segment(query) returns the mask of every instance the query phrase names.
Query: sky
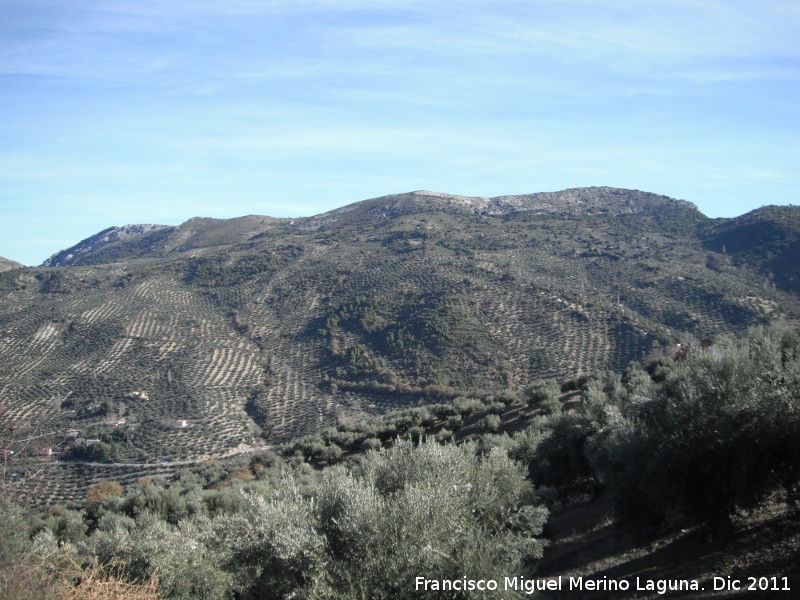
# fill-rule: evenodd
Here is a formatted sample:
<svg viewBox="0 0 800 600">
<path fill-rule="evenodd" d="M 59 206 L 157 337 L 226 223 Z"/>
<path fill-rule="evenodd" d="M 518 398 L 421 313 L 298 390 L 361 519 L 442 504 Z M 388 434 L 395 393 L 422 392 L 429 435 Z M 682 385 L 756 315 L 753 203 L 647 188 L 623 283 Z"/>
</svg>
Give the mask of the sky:
<svg viewBox="0 0 800 600">
<path fill-rule="evenodd" d="M 0 0 L 0 255 L 32 266 L 108 226 L 135 223 L 178 224 L 194 216 L 225 218 L 253 214 L 287 217 L 312 215 L 367 198 L 422 189 L 477 196 L 520 194 L 596 185 L 638 189 L 692 201 L 709 217 L 732 217 L 766 204 L 800 204 L 800 4 L 794 0 L 533 0 L 518 1 L 354 0 Z"/>
</svg>

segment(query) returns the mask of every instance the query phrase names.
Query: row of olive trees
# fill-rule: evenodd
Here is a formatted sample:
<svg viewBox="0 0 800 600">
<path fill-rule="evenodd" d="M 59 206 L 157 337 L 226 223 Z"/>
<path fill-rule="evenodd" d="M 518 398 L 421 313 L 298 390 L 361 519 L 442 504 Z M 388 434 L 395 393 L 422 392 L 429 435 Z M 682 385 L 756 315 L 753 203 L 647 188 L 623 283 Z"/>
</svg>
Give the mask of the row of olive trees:
<svg viewBox="0 0 800 600">
<path fill-rule="evenodd" d="M 280 451 L 285 457 L 302 457 L 308 461 L 322 461 L 329 465 L 339 462 L 349 453 L 378 449 L 400 437 L 418 441 L 427 435 L 436 434 L 438 439 L 448 442 L 461 427 L 465 421 L 481 413 L 485 414 L 481 429 L 494 432 L 499 429 L 500 420 L 498 415 L 506 411 L 510 405 L 520 401 L 515 394 L 505 391 L 498 394 L 481 398 L 459 397 L 448 403 L 439 403 L 393 411 L 380 416 L 351 423 L 341 423 L 318 434 L 301 437 L 282 447 Z M 555 404 L 560 406 L 556 393 Z"/>
</svg>

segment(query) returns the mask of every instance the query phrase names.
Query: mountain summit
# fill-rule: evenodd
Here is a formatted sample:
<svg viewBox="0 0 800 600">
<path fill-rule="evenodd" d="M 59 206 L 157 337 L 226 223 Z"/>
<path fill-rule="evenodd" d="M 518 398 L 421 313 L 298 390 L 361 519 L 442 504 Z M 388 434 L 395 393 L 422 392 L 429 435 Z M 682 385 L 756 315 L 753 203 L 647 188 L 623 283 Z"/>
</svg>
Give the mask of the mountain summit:
<svg viewBox="0 0 800 600">
<path fill-rule="evenodd" d="M 607 187 L 587 187 L 570 189 L 554 192 L 544 192 L 521 195 L 507 195 L 488 198 L 459 196 L 427 191 L 411 192 L 413 196 L 432 199 L 439 198 L 454 206 L 460 206 L 474 210 L 485 211 L 495 214 L 506 214 L 519 211 L 528 211 L 579 215 L 588 213 L 627 214 L 642 212 L 656 212 L 673 209 L 697 209 L 692 203 L 646 192 Z"/>
<path fill-rule="evenodd" d="M 157 235 L 173 228 L 165 225 L 156 225 L 140 224 L 138 225 L 126 225 L 122 227 L 112 226 L 92 236 L 65 250 L 58 252 L 45 261 L 42 266 L 64 266 L 80 264 L 85 257 L 104 253 L 111 246 L 126 244 L 130 247 L 134 246 L 143 238 L 149 237 L 155 239 L 162 236 Z"/>
</svg>

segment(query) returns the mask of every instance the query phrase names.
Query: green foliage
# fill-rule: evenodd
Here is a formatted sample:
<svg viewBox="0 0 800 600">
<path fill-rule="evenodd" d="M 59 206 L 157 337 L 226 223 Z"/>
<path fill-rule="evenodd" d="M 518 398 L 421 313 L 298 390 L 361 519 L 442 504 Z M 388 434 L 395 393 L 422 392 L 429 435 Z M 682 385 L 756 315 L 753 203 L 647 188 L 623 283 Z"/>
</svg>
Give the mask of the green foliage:
<svg viewBox="0 0 800 600">
<path fill-rule="evenodd" d="M 417 447 L 401 441 L 391 450 L 371 454 L 351 470 L 337 469 L 326 472 L 317 496 L 320 523 L 328 544 L 330 584 L 338 597 L 402 598 L 414 596 L 413 579 L 421 573 L 430 578 L 457 578 L 468 572 L 478 577 L 497 577 L 527 558 L 541 555 L 541 544 L 535 537 L 541 529 L 547 511 L 527 505 L 533 494 L 521 468 L 500 451 L 478 459 L 472 446 L 440 445 L 429 441 Z"/>
<path fill-rule="evenodd" d="M 656 383 L 662 383 L 674 366 L 674 360 L 668 356 L 658 356 L 647 362 L 646 369 L 652 379 Z"/>
<path fill-rule="evenodd" d="M 439 444 L 430 439 L 417 445 L 399 439 L 390 450 L 369 451 L 358 463 L 325 469 L 320 476 L 302 466 L 292 470 L 277 461 L 253 462 L 268 474 L 256 481 L 234 478 L 236 464 L 213 475 L 214 489 L 202 490 L 210 471 L 183 475 L 168 488 L 158 482 L 143 481 L 124 490 L 113 481 L 100 482 L 93 487 L 85 511 L 56 510 L 42 524 L 48 543 L 68 546 L 78 561 L 97 560 L 116 576 L 144 583 L 157 575 L 160 595 L 169 598 L 413 598 L 415 577 L 459 579 L 466 573 L 475 578 L 500 578 L 542 555 L 540 535 L 548 511 L 536 505 L 536 496 L 522 466 L 510 459 L 503 445 L 491 446 L 479 452 L 477 444 Z M 31 547 L 19 518 L 4 512 L 10 530 L 5 533 L 2 558 L 7 562 Z M 446 409 L 407 413 L 407 422 L 433 422 L 434 412 L 449 413 Z"/>
<path fill-rule="evenodd" d="M 446 442 L 453 441 L 454 437 L 454 433 L 450 430 L 446 428 L 442 428 L 435 436 L 436 441 L 440 442 Z"/>
<path fill-rule="evenodd" d="M 283 264 L 300 256 L 304 250 L 302 246 L 288 244 L 275 247 L 273 251 L 261 252 L 255 252 L 239 256 L 234 260 L 230 260 L 226 253 L 193 259 L 186 264 L 183 271 L 183 280 L 187 283 L 209 288 L 218 288 L 238 284 L 273 270 Z"/>
<path fill-rule="evenodd" d="M 327 317 L 326 326 L 329 330 L 334 330 L 342 325 L 346 325 L 352 329 L 360 329 L 367 333 L 373 333 L 386 328 L 386 321 L 380 314 L 382 306 L 380 300 L 376 297 L 357 296 L 355 299 L 340 306 L 332 314 Z"/>
<path fill-rule="evenodd" d="M 460 397 L 454 400 L 453 403 L 454 408 L 459 411 L 459 413 L 462 418 L 470 416 L 484 409 L 484 405 L 480 399 Z"/>
<path fill-rule="evenodd" d="M 528 463 L 533 481 L 539 486 L 554 486 L 564 496 L 596 490 L 601 484 L 613 494 L 620 519 L 644 531 L 658 526 L 671 511 L 679 510 L 693 519 L 721 524 L 738 509 L 755 507 L 777 488 L 794 489 L 800 476 L 800 452 L 792 441 L 800 432 L 800 356 L 797 331 L 775 326 L 753 329 L 745 338 L 723 338 L 707 350 L 691 350 L 682 361 L 671 363 L 658 384 L 637 364 L 630 364 L 620 376 L 588 378 L 581 392 L 581 403 L 577 413 L 548 419 L 542 428 L 532 428 L 510 453 Z"/>
<path fill-rule="evenodd" d="M 26 516 L 20 507 L 16 505 L 4 491 L 0 490 L 0 571 L 4 572 L 14 564 L 23 554 L 29 545 Z"/>
<path fill-rule="evenodd" d="M 73 286 L 67 274 L 61 270 L 50 270 L 36 274 L 36 278 L 41 282 L 40 291 L 47 294 L 68 294 L 73 290 Z"/>
<path fill-rule="evenodd" d="M 185 519 L 175 526 L 164 521 L 152 513 L 144 512 L 137 517 L 136 527 L 128 531 L 122 525 L 117 525 L 108 533 L 101 533 L 95 536 L 102 542 L 99 549 L 105 553 L 99 557 L 109 562 L 117 560 L 125 564 L 129 575 L 135 579 L 146 580 L 155 572 L 158 576 L 160 593 L 163 597 L 190 600 L 197 598 L 222 599 L 232 598 L 232 576 L 221 568 L 223 558 L 215 544 L 208 543 L 213 537 L 210 521 L 200 518 Z"/>
<path fill-rule="evenodd" d="M 558 488 L 566 498 L 594 490 L 596 486 L 595 474 L 586 452 L 586 445 L 589 438 L 599 430 L 600 424 L 587 414 L 580 413 L 555 417 L 548 423 L 547 434 L 540 440 L 529 464 L 532 479 L 537 486 L 547 486 Z"/>
<path fill-rule="evenodd" d="M 100 482 L 92 488 L 84 510 L 55 510 L 39 524 L 52 544 L 63 544 L 85 559 L 92 548 L 103 565 L 125 563 L 125 570 L 115 574 L 144 582 L 157 573 L 162 596 L 176 598 L 414 598 L 414 578 L 421 575 L 429 579 L 501 578 L 542 555 L 540 533 L 547 513 L 540 501 L 567 500 L 606 488 L 614 500 L 620 522 L 642 533 L 651 532 L 676 511 L 696 520 L 722 525 L 735 510 L 754 507 L 778 489 L 794 490 L 800 481 L 800 336 L 796 330 L 775 326 L 751 330 L 746 337 L 720 339 L 707 350 L 695 349 L 671 364 L 662 382 L 655 382 L 639 364 L 629 364 L 620 375 L 610 373 L 583 378 L 578 408 L 569 412 L 536 410 L 528 427 L 513 434 L 496 434 L 502 422 L 499 412 L 517 401 L 509 394 L 408 409 L 358 423 L 343 423 L 284 448 L 290 467 L 272 454 L 213 465 L 182 475 L 173 483 L 143 481 L 124 490 L 113 482 Z M 521 396 L 534 408 L 560 402 L 557 383 L 544 380 L 524 389 Z M 1 559 L 7 562 L 30 549 L 29 538 L 9 531 Z M 451 427 L 467 418 L 478 440 L 455 446 Z M 332 465 L 353 451 L 367 451 L 357 459 L 317 471 L 312 466 Z M 15 529 L 21 519 L 13 511 L 6 517 Z"/>
<path fill-rule="evenodd" d="M 800 248 L 800 206 L 766 206 L 734 219 L 712 223 L 704 229 L 702 236 L 705 248 L 729 256 L 736 265 L 756 266 L 764 275 L 773 274 L 778 287 L 798 292 L 798 252 Z M 715 256 L 717 263 L 720 256 Z"/>
<path fill-rule="evenodd" d="M 586 383 L 589 377 L 585 376 L 580 376 L 570 379 L 565 380 L 560 387 L 560 392 L 566 392 L 581 389 Z"/>
<path fill-rule="evenodd" d="M 495 433 L 499 431 L 501 423 L 501 420 L 499 416 L 495 414 L 491 414 L 486 416 L 482 419 L 480 423 L 480 427 L 481 431 L 489 433 Z"/>
<path fill-rule="evenodd" d="M 724 523 L 737 508 L 752 508 L 777 488 L 795 486 L 800 472 L 800 454 L 795 443 L 800 432 L 800 360 L 797 331 L 775 327 L 753 329 L 746 338 L 724 338 L 707 351 L 691 351 L 685 360 L 676 364 L 665 380 L 638 409 L 609 419 L 592 444 L 598 471 L 617 497 L 622 518 L 656 523 L 675 507 L 698 519 Z"/>
<path fill-rule="evenodd" d="M 275 493 L 270 497 L 250 494 L 246 496 L 248 503 L 244 511 L 221 519 L 217 526 L 227 552 L 225 565 L 237 574 L 242 586 L 240 592 L 244 597 L 273 598 L 295 598 L 310 597 L 323 590 L 325 569 L 325 539 L 317 528 L 313 502 L 304 497 L 296 479 L 287 472 Z"/>
<path fill-rule="evenodd" d="M 386 339 L 387 346 L 390 352 L 403 358 L 408 358 L 415 355 L 424 346 L 412 331 L 411 325 L 407 324 L 403 324 L 388 332 Z"/>
<path fill-rule="evenodd" d="M 493 401 L 496 403 L 502 403 L 504 407 L 508 407 L 520 401 L 520 399 L 516 394 L 509 390 L 504 390 L 499 393 L 493 396 Z"/>
<path fill-rule="evenodd" d="M 186 500 L 175 486 L 165 487 L 161 484 L 154 482 L 145 485 L 138 485 L 133 487 L 126 496 L 123 503 L 123 509 L 128 515 L 136 517 L 143 514 L 153 514 L 171 524 L 175 524 L 188 515 L 188 510 Z"/>
<path fill-rule="evenodd" d="M 622 388 L 622 394 L 617 403 L 626 404 L 639 404 L 644 402 L 651 397 L 653 389 L 653 382 L 650 376 L 642 367 L 640 363 L 632 362 L 625 368 L 621 378 Z"/>
<path fill-rule="evenodd" d="M 493 402 L 492 398 L 484 399 L 489 405 L 478 399 L 460 398 L 452 404 L 435 404 L 389 412 L 385 415 L 354 423 L 338 425 L 313 436 L 305 436 L 281 448 L 282 455 L 289 458 L 299 452 L 306 460 L 321 460 L 331 465 L 342 458 L 344 450 L 376 449 L 383 444 L 399 437 L 404 437 L 417 441 L 424 437 L 425 431 L 432 428 L 443 419 L 445 427 L 452 429 L 459 429 L 463 421 L 461 412 L 468 416 L 482 411 L 493 410 L 499 414 L 505 410 L 505 405 L 501 402 Z M 499 427 L 499 417 L 496 425 Z"/>
<path fill-rule="evenodd" d="M 82 460 L 94 462 L 114 462 L 119 459 L 119 445 L 115 443 L 108 443 L 103 441 L 99 441 L 89 446 L 82 442 L 73 445 L 67 449 L 62 458 L 67 461 L 72 460 Z"/>
<path fill-rule="evenodd" d="M 356 344 L 355 346 L 348 348 L 345 354 L 345 361 L 352 375 L 356 376 L 365 371 L 370 371 L 374 366 L 374 361 L 371 359 L 367 350 L 362 344 Z"/>
<path fill-rule="evenodd" d="M 551 415 L 560 414 L 562 408 L 560 400 L 560 388 L 555 379 L 551 379 L 544 381 L 538 381 L 524 389 L 522 394 L 529 407 L 534 408 L 540 408 L 544 414 Z"/>
</svg>

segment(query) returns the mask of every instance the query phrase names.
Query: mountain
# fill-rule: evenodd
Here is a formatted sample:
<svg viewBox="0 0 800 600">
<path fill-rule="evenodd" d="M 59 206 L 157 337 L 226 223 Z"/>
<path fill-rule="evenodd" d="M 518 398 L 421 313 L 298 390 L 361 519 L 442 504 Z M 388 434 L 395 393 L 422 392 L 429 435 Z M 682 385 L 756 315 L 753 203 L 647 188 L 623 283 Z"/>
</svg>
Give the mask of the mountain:
<svg viewBox="0 0 800 600">
<path fill-rule="evenodd" d="M 0 257 L 0 272 L 5 271 L 12 269 L 20 268 L 24 267 L 24 265 L 15 261 L 2 257 Z"/>
<path fill-rule="evenodd" d="M 71 266 L 97 264 L 130 260 L 137 258 L 154 258 L 166 256 L 171 252 L 178 253 L 197 248 L 231 245 L 245 240 L 255 233 L 262 230 L 261 225 L 275 218 L 249 216 L 227 220 L 205 218 L 194 218 L 177 227 L 172 226 L 143 224 L 120 227 L 111 227 L 92 236 L 70 248 L 57 253 L 44 262 L 42 266 Z"/>
<path fill-rule="evenodd" d="M 601 187 L 519 196 L 476 198 L 421 191 L 361 201 L 314 217 L 291 219 L 251 216 L 228 220 L 192 219 L 179 226 L 141 225 L 111 228 L 51 257 L 44 266 L 0 273 L 0 413 L 7 428 L 2 439 L 33 425 L 102 442 L 86 455 L 93 460 L 129 461 L 131 478 L 149 463 L 197 460 L 291 439 L 334 423 L 410 404 L 521 387 L 541 377 L 565 378 L 607 369 L 620 369 L 666 342 L 707 338 L 777 317 L 796 319 L 800 313 L 790 258 L 797 214 L 766 210 L 756 221 L 766 232 L 771 221 L 786 221 L 773 237 L 747 245 L 753 215 L 715 222 L 690 203 L 644 192 Z M 79 457 L 75 442 L 60 438 L 53 443 Z M 77 488 L 65 482 L 58 498 Z"/>
<path fill-rule="evenodd" d="M 756 267 L 765 276 L 765 286 L 774 285 L 785 290 L 800 294 L 800 206 L 765 206 L 734 219 L 720 219 L 710 224 L 703 233 L 702 238 L 706 247 L 730 256 L 734 265 Z"/>
<path fill-rule="evenodd" d="M 524 212 L 548 215 L 574 216 L 599 214 L 612 215 L 648 214 L 657 219 L 672 219 L 677 213 L 691 221 L 704 218 L 691 203 L 644 192 L 600 187 L 575 189 L 526 195 L 487 198 L 458 196 L 428 191 L 419 191 L 363 201 L 310 218 L 282 219 L 260 216 L 248 216 L 226 220 L 206 218 L 194 218 L 177 227 L 162 225 L 132 225 L 108 228 L 51 257 L 42 266 L 72 266 L 98 264 L 142 258 L 162 257 L 191 250 L 236 244 L 280 225 L 284 226 L 283 231 L 307 232 L 358 225 L 369 225 L 376 219 L 391 218 L 429 208 L 460 213 L 495 217 Z"/>
</svg>

